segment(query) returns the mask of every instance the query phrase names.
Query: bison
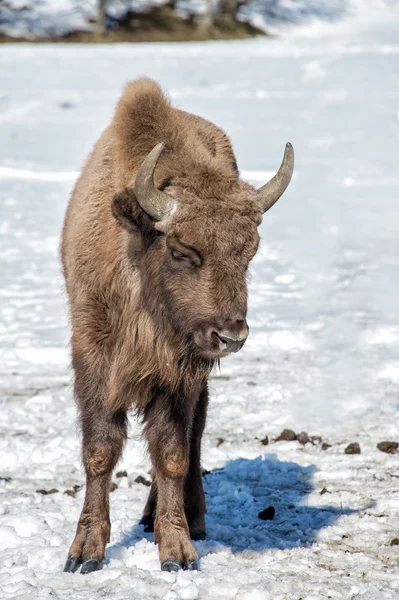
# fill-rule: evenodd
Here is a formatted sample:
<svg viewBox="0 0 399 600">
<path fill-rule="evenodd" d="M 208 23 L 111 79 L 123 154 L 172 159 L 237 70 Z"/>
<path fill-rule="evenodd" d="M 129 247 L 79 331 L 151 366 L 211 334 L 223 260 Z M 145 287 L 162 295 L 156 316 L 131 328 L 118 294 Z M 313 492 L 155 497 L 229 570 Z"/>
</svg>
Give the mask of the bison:
<svg viewBox="0 0 399 600">
<path fill-rule="evenodd" d="M 127 85 L 119 101 L 113 119 L 95 145 L 74 188 L 66 214 L 62 236 L 61 255 L 70 309 L 72 362 L 75 378 L 74 389 L 80 416 L 83 461 L 86 474 L 85 501 L 64 571 L 87 573 L 102 568 L 106 544 L 110 538 L 109 495 L 111 473 L 121 455 L 127 432 L 127 411 L 133 408 L 142 419 L 152 465 L 153 481 L 141 523 L 155 532 L 162 570 L 198 569 L 197 554 L 190 539 L 205 540 L 205 504 L 200 465 L 201 439 L 204 430 L 208 400 L 207 379 L 217 360 L 241 349 L 248 335 L 246 275 L 249 263 L 257 251 L 259 237 L 257 229 L 264 214 L 284 192 L 292 177 L 294 158 L 292 145 L 288 143 L 278 173 L 258 191 L 240 179 L 233 150 L 227 135 L 211 122 L 173 107 L 155 82 L 143 77 Z"/>
</svg>

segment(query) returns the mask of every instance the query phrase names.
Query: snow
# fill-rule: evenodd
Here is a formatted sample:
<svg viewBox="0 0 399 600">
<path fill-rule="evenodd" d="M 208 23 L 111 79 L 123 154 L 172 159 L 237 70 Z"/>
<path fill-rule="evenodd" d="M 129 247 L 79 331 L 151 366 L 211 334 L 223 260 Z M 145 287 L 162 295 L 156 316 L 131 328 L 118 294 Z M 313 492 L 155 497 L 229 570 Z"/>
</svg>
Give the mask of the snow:
<svg viewBox="0 0 399 600">
<path fill-rule="evenodd" d="M 96 0 L 59 0 L 55 2 L 51 0 L 32 0 L 28 3 L 20 0 L 9 0 L 1 9 L 0 32 L 13 37 L 20 37 L 33 38 L 37 36 L 61 36 L 76 30 L 90 30 L 94 26 L 89 22 L 96 18 Z"/>
<path fill-rule="evenodd" d="M 3 45 L 0 57 L 0 261 L 0 344 L 2 392 L 0 402 L 0 599 L 36 600 L 151 599 L 258 600 L 399 599 L 398 549 L 389 542 L 398 535 L 399 501 L 399 458 L 376 450 L 377 442 L 397 439 L 399 362 L 398 267 L 399 215 L 397 185 L 399 85 L 398 72 L 398 7 L 393 3 L 384 11 L 376 0 L 356 18 L 351 14 L 329 26 L 312 23 L 285 30 L 276 38 L 234 42 L 97 46 Z M 195 543 L 201 558 L 201 572 L 161 573 L 154 538 L 137 525 L 149 488 L 134 481 L 139 475 L 148 478 L 149 461 L 134 417 L 125 454 L 117 468 L 128 472 L 111 495 L 112 534 L 103 571 L 84 576 L 61 573 L 83 501 L 84 488 L 77 488 L 75 497 L 63 493 L 84 484 L 68 360 L 68 318 L 57 252 L 60 229 L 70 189 L 87 153 L 111 115 L 124 82 L 142 74 L 150 75 L 171 91 L 172 101 L 221 125 L 231 136 L 244 177 L 260 186 L 279 164 L 286 140 L 294 144 L 297 159 L 295 177 L 287 193 L 267 215 L 261 227 L 262 244 L 251 268 L 249 325 L 252 333 L 243 351 L 224 362 L 211 379 L 211 401 L 203 451 L 208 509 L 208 540 Z M 323 451 L 320 443 L 274 442 L 284 427 L 321 436 L 331 447 Z M 273 521 L 259 520 L 258 513 L 269 506 L 276 508 Z M 360 455 L 347 455 L 344 450 L 351 441 L 360 443 Z M 45 496 L 36 490 L 59 490 Z M 268 435 L 270 445 L 260 443 Z"/>
</svg>

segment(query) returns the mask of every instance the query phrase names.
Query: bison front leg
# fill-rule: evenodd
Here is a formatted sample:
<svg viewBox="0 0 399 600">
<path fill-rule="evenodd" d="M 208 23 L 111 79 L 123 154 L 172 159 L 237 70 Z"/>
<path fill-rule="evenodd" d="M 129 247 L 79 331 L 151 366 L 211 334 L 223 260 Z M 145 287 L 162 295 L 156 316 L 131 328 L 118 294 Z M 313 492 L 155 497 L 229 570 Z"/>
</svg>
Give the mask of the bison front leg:
<svg viewBox="0 0 399 600">
<path fill-rule="evenodd" d="M 205 497 L 203 489 L 201 467 L 200 461 L 201 455 L 201 445 L 202 437 L 206 421 L 206 417 L 208 402 L 208 391 L 206 383 L 195 406 L 190 437 L 189 466 L 184 485 L 184 492 L 185 512 L 188 523 L 191 539 L 196 540 L 204 540 L 206 537 L 206 532 L 205 519 L 206 507 Z M 153 532 L 156 512 L 157 500 L 157 485 L 153 472 L 153 480 L 148 498 L 140 522 L 144 527 L 145 532 Z"/>
<path fill-rule="evenodd" d="M 165 571 L 175 571 L 181 569 L 197 569 L 197 554 L 191 542 L 184 504 L 184 484 L 189 465 L 190 436 L 193 416 L 193 398 L 180 398 L 159 394 L 153 399 L 145 414 L 146 432 L 150 454 L 155 472 L 157 493 L 156 514 L 154 526 L 154 538 L 159 547 L 159 553 L 161 564 L 161 569 Z"/>
<path fill-rule="evenodd" d="M 75 572 L 82 565 L 81 572 L 83 574 L 102 569 L 105 552 L 105 548 L 110 536 L 109 501 L 109 492 L 112 471 L 120 456 L 126 436 L 126 414 L 123 410 L 112 414 L 106 414 L 100 406 L 96 406 L 94 410 L 83 409 L 81 416 L 83 424 L 83 460 L 86 473 L 86 492 L 84 504 L 77 527 L 75 538 L 70 548 L 68 558 L 64 568 L 64 572 Z"/>
</svg>

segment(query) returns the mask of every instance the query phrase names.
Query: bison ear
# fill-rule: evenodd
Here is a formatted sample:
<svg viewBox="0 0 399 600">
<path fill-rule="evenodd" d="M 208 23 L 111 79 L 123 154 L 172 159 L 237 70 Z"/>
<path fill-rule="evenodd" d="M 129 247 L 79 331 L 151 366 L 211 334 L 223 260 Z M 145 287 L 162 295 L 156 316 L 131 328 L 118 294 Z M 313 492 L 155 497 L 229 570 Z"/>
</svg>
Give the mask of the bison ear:
<svg viewBox="0 0 399 600">
<path fill-rule="evenodd" d="M 115 195 L 112 204 L 112 211 L 113 215 L 120 225 L 130 233 L 139 233 L 141 228 L 141 215 L 137 214 L 137 203 L 134 195 L 130 190 L 126 190 Z"/>
</svg>

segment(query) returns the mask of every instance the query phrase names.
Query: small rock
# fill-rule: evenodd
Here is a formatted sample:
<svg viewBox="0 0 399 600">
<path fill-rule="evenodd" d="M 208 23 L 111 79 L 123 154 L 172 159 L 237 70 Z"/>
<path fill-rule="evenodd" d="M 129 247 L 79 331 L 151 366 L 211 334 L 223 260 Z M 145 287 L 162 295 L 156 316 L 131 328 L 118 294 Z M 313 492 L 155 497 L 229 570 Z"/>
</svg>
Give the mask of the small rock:
<svg viewBox="0 0 399 600">
<path fill-rule="evenodd" d="M 264 438 L 260 441 L 261 445 L 265 446 L 269 444 L 269 440 L 268 436 L 264 436 L 266 437 Z"/>
<path fill-rule="evenodd" d="M 142 476 L 140 474 L 134 481 L 139 484 L 142 484 L 148 487 L 151 486 L 151 482 L 146 479 Z"/>
<path fill-rule="evenodd" d="M 317 442 L 320 443 L 322 442 L 322 437 L 318 435 L 314 435 L 310 437 L 310 440 L 315 443 Z"/>
<path fill-rule="evenodd" d="M 116 473 L 116 478 L 128 477 L 128 474 L 126 470 L 122 471 L 120 471 Z"/>
<path fill-rule="evenodd" d="M 111 482 L 110 487 L 110 492 L 111 492 L 115 491 L 118 487 L 118 486 L 115 482 Z"/>
<path fill-rule="evenodd" d="M 5 481 L 7 483 L 11 482 L 12 478 L 7 476 L 8 477 L 0 476 L 0 481 Z"/>
<path fill-rule="evenodd" d="M 76 492 L 80 491 L 83 487 L 83 485 L 75 484 L 73 487 L 74 491 Z"/>
<path fill-rule="evenodd" d="M 395 546 L 399 545 L 399 538 L 395 538 L 390 542 L 390 546 Z"/>
<path fill-rule="evenodd" d="M 302 445 L 306 445 L 305 444 L 310 442 L 310 440 L 308 434 L 305 432 L 301 432 L 296 438 Z"/>
<path fill-rule="evenodd" d="M 323 451 L 327 450 L 327 449 L 332 447 L 331 445 L 325 442 L 323 442 L 321 448 Z"/>
<path fill-rule="evenodd" d="M 377 444 L 377 447 L 380 451 L 392 454 L 396 454 L 397 450 L 398 450 L 399 444 L 398 442 L 390 441 L 384 441 Z"/>
<path fill-rule="evenodd" d="M 325 493 L 329 493 L 327 489 L 327 487 L 326 489 L 325 487 L 321 490 L 320 495 L 324 495 Z"/>
<path fill-rule="evenodd" d="M 73 103 L 72 103 L 68 101 L 64 101 L 59 103 L 59 106 L 64 109 L 69 109 L 73 107 Z"/>
<path fill-rule="evenodd" d="M 360 445 L 356 442 L 349 444 L 345 449 L 345 454 L 360 454 L 361 452 Z"/>
<path fill-rule="evenodd" d="M 72 489 L 68 489 L 63 492 L 66 495 L 68 495 L 74 498 L 76 497 L 76 491 Z"/>
<path fill-rule="evenodd" d="M 219 437 L 218 439 L 217 437 L 216 443 L 216 447 L 218 447 L 223 444 L 225 440 L 223 438 Z"/>
<path fill-rule="evenodd" d="M 271 520 L 274 518 L 275 514 L 275 509 L 273 506 L 269 506 L 258 514 L 258 518 L 262 519 L 263 520 Z"/>
<path fill-rule="evenodd" d="M 276 442 L 281 441 L 293 441 L 297 439 L 297 437 L 294 431 L 289 429 L 284 429 L 279 436 L 275 439 Z"/>
<path fill-rule="evenodd" d="M 53 488 L 49 490 L 42 489 L 36 490 L 36 494 L 37 493 L 44 495 L 48 495 L 56 493 L 60 490 Z"/>
</svg>

